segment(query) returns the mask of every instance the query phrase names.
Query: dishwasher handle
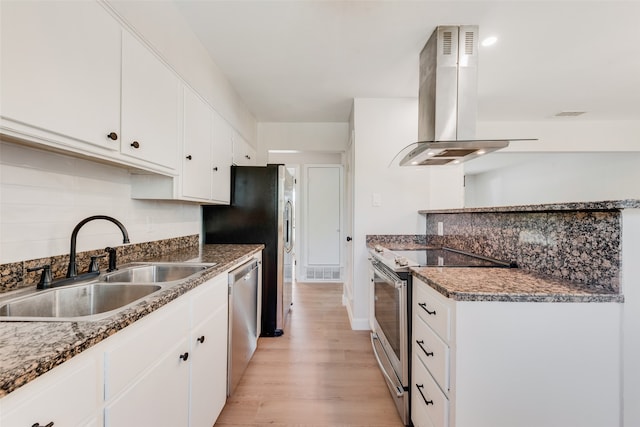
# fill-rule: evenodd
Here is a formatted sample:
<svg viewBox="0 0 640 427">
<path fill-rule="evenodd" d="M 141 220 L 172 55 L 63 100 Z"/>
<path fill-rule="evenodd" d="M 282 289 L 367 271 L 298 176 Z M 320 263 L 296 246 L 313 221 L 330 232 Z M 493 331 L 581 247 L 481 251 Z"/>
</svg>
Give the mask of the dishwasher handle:
<svg viewBox="0 0 640 427">
<path fill-rule="evenodd" d="M 230 285 L 231 285 L 243 277 L 246 280 L 248 280 L 253 271 L 257 269 L 259 265 L 259 261 L 252 259 L 244 264 L 229 272 L 228 281 Z"/>
</svg>

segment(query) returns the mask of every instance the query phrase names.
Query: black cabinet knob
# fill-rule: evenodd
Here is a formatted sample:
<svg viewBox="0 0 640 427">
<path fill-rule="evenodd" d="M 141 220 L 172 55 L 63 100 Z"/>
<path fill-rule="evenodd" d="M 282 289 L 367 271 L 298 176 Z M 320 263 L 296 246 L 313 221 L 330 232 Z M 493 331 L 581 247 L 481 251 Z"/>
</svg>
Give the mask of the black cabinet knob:
<svg viewBox="0 0 640 427">
<path fill-rule="evenodd" d="M 135 141 L 130 144 L 133 148 L 138 149 L 140 146 L 139 142 L 137 141 Z"/>
<path fill-rule="evenodd" d="M 197 339 L 198 342 L 203 343 L 205 341 L 205 337 L 204 335 L 198 338 Z"/>
<path fill-rule="evenodd" d="M 218 167 L 216 166 L 217 167 L 213 167 L 213 171 L 218 171 Z"/>
<path fill-rule="evenodd" d="M 180 355 L 179 358 L 184 361 L 186 361 L 188 359 L 189 355 L 188 351 L 187 353 L 186 351 L 185 353 Z"/>
<path fill-rule="evenodd" d="M 186 158 L 188 160 L 192 160 L 192 156 L 191 155 L 187 155 Z"/>
<path fill-rule="evenodd" d="M 348 236 L 346 238 L 347 242 L 348 242 L 352 241 L 352 237 Z"/>
<path fill-rule="evenodd" d="M 118 137 L 117 133 L 113 132 L 112 132 L 108 134 L 107 137 L 108 138 L 114 141 L 118 139 Z"/>
</svg>

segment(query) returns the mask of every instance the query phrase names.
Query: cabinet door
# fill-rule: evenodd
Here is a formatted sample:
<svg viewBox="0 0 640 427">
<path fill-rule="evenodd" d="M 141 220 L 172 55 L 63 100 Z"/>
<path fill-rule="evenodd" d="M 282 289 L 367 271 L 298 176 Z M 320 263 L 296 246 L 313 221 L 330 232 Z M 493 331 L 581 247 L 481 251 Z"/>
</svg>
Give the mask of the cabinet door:
<svg viewBox="0 0 640 427">
<path fill-rule="evenodd" d="M 32 426 L 38 424 L 42 426 L 52 423 L 56 426 L 73 426 L 101 425 L 96 422 L 101 398 L 101 387 L 102 379 L 99 375 L 100 355 L 100 350 L 88 349 L 88 350 L 23 386 L 0 400 L 1 410 L 0 425 L 9 427 L 16 426 Z M 95 424 L 90 424 L 90 419 Z"/>
<path fill-rule="evenodd" d="M 212 111 L 209 106 L 190 90 L 185 87 L 184 96 L 184 136 L 182 166 L 182 196 L 187 197 L 209 200 L 211 196 L 213 171 L 211 162 L 212 132 Z"/>
<path fill-rule="evenodd" d="M 233 141 L 233 163 L 237 165 L 244 166 L 253 166 L 257 164 L 256 159 L 256 150 L 241 136 L 236 132 L 234 132 Z"/>
<path fill-rule="evenodd" d="M 193 358 L 191 370 L 190 427 L 212 426 L 222 410 L 226 402 L 227 392 L 227 324 L 228 314 L 225 306 L 219 309 L 204 322 L 193 330 L 191 341 Z"/>
<path fill-rule="evenodd" d="M 149 50 L 130 34 L 123 30 L 122 57 L 122 135 L 121 152 L 127 156 L 176 170 L 180 142 L 180 121 L 182 93 L 179 78 Z"/>
<path fill-rule="evenodd" d="M 226 401 L 227 391 L 227 356 L 228 304 L 228 274 L 222 274 L 210 280 L 193 291 L 191 297 L 191 312 L 193 329 L 191 335 L 192 362 L 191 369 L 190 426 L 194 427 L 207 426 L 212 426 L 220 413 Z"/>
<path fill-rule="evenodd" d="M 116 152 L 120 149 L 120 141 L 107 138 L 108 133 L 120 131 L 120 61 L 121 30 L 119 24 L 96 2 L 12 2 L 2 2 L 1 25 L 1 85 L 2 101 L 0 105 L 3 131 L 26 137 L 40 137 L 40 141 L 55 141 L 72 148 L 81 148 L 85 151 L 105 153 Z"/>
<path fill-rule="evenodd" d="M 212 182 L 212 199 L 222 203 L 230 204 L 230 181 L 232 158 L 232 140 L 233 130 L 229 124 L 218 114 L 213 112 L 213 127 L 212 166 L 213 173 Z"/>
<path fill-rule="evenodd" d="M 105 406 L 105 427 L 131 427 L 184 426 L 188 421 L 189 359 L 185 360 L 184 354 L 188 354 L 188 343 L 186 337 L 163 355 L 159 361 L 141 377 L 115 399 Z"/>
</svg>

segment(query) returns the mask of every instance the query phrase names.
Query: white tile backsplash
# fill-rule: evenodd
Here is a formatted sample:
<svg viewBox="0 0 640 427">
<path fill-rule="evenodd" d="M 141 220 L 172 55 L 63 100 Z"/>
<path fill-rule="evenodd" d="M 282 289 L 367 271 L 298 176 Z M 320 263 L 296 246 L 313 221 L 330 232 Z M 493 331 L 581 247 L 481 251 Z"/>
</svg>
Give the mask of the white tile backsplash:
<svg viewBox="0 0 640 427">
<path fill-rule="evenodd" d="M 200 207 L 194 204 L 177 202 L 132 200 L 129 172 L 125 169 L 5 142 L 0 142 L 0 264 L 69 253 L 70 234 L 79 221 L 91 215 L 109 215 L 121 221 L 127 229 L 132 244 L 200 233 Z M 94 221 L 84 225 L 78 236 L 77 251 L 83 251 L 122 244 L 122 235 L 115 225 L 107 221 Z"/>
</svg>

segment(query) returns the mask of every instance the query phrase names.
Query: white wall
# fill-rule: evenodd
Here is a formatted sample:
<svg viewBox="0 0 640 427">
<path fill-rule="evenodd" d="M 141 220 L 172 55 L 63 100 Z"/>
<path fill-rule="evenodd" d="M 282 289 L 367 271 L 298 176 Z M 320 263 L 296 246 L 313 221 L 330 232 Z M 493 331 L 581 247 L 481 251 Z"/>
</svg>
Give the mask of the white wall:
<svg viewBox="0 0 640 427">
<path fill-rule="evenodd" d="M 531 153 L 518 157 L 519 161 L 512 165 L 475 175 L 467 175 L 465 183 L 465 206 L 469 207 L 587 201 L 615 200 L 635 198 L 640 198 L 640 152 L 601 153 Z"/>
<path fill-rule="evenodd" d="M 412 98 L 392 99 L 368 99 L 360 98 L 354 100 L 353 119 L 355 152 L 354 181 L 353 244 L 354 252 L 353 275 L 353 295 L 347 297 L 352 327 L 356 329 L 369 329 L 369 288 L 366 234 L 424 234 L 426 225 L 425 217 L 417 213 L 420 209 L 461 207 L 463 202 L 462 171 L 461 166 L 428 168 L 388 166 L 395 155 L 408 144 L 417 140 L 417 99 Z M 379 196 L 380 206 L 373 206 L 374 196 Z"/>
<path fill-rule="evenodd" d="M 80 220 L 93 215 L 108 215 L 120 220 L 128 230 L 131 243 L 137 243 L 200 233 L 200 209 L 198 205 L 172 202 L 140 201 L 130 199 L 131 190 L 128 170 L 9 143 L 0 143 L 0 244 L 0 264 L 57 255 L 67 254 L 69 250 L 71 231 Z M 107 221 L 92 221 L 84 226 L 78 235 L 77 250 L 83 251 L 122 244 L 122 235 L 116 226 Z"/>
<path fill-rule="evenodd" d="M 509 152 L 517 152 L 521 151 L 530 152 L 596 151 L 640 151 L 640 120 L 632 121 L 588 121 L 579 117 L 556 118 L 533 122 L 478 122 L 476 132 L 477 138 L 537 138 L 537 141 L 520 141 L 512 142 L 509 147 L 500 151 Z"/>
<path fill-rule="evenodd" d="M 256 120 L 210 56 L 208 52 L 190 28 L 174 3 L 170 1 L 137 1 L 107 0 L 108 4 L 151 45 L 166 62 L 190 85 L 255 148 L 257 145 Z"/>
<path fill-rule="evenodd" d="M 348 123 L 258 123 L 258 164 L 267 163 L 268 151 L 273 149 L 282 150 L 295 150 L 303 152 L 316 152 L 337 153 L 344 152 L 348 141 L 349 129 Z"/>
</svg>

